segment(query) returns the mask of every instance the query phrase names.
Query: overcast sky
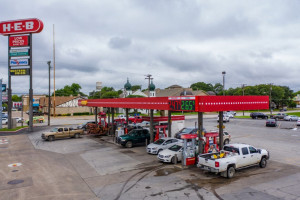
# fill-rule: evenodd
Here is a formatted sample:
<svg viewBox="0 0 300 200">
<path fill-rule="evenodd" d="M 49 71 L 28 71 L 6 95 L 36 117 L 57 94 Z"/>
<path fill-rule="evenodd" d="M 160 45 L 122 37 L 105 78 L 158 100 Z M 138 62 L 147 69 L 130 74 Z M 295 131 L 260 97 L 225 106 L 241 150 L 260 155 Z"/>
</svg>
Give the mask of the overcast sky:
<svg viewBox="0 0 300 200">
<path fill-rule="evenodd" d="M 83 93 L 87 93 L 95 89 L 97 81 L 101 81 L 104 86 L 111 86 L 117 89 L 123 88 L 128 77 L 132 85 L 141 85 L 145 89 L 148 83 L 144 75 L 152 73 L 154 83 L 157 88 L 165 88 L 173 84 L 189 87 L 193 83 L 201 81 L 208 83 L 222 83 L 222 71 L 226 71 L 225 88 L 238 87 L 242 84 L 253 85 L 271 83 L 288 86 L 295 91 L 300 90 L 300 0 L 264 0 L 250 0 L 246 1 L 234 0 L 221 0 L 217 1 L 199 0 L 66 0 L 25 0 L 0 0 L 0 21 L 31 18 L 37 18 L 43 21 L 44 25 L 43 32 L 33 35 L 33 88 L 35 94 L 48 93 L 48 70 L 47 61 L 51 60 L 53 66 L 53 23 L 55 27 L 56 63 L 56 88 L 62 88 L 73 83 L 81 84 Z M 7 47 L 7 36 L 0 36 L 0 76 L 7 84 Z M 29 92 L 29 77 L 12 77 L 12 87 L 13 93 Z"/>
</svg>

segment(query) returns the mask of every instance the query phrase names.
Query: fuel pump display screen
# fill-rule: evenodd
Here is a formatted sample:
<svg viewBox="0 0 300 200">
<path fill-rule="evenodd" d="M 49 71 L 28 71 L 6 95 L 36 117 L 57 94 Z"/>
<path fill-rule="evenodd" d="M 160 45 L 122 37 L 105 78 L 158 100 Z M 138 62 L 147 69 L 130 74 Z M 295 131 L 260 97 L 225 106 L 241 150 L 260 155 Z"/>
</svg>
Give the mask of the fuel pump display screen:
<svg viewBox="0 0 300 200">
<path fill-rule="evenodd" d="M 195 100 L 184 100 L 180 99 L 178 100 L 169 100 L 169 109 L 173 111 L 195 111 Z"/>
</svg>

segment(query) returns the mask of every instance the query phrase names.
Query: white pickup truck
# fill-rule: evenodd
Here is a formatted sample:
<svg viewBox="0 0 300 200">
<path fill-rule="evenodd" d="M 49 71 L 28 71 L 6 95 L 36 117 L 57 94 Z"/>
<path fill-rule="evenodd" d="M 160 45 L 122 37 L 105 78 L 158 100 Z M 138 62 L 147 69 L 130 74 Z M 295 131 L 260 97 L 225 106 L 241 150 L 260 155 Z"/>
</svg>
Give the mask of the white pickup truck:
<svg viewBox="0 0 300 200">
<path fill-rule="evenodd" d="M 219 173 L 223 176 L 229 178 L 233 177 L 237 169 L 244 168 L 250 166 L 259 164 L 262 169 L 267 166 L 267 160 L 271 157 L 268 151 L 264 149 L 257 149 L 250 145 L 244 144 L 229 144 L 224 146 L 223 150 L 219 152 L 215 153 L 202 154 L 198 156 L 198 160 L 197 167 L 210 172 Z"/>
</svg>

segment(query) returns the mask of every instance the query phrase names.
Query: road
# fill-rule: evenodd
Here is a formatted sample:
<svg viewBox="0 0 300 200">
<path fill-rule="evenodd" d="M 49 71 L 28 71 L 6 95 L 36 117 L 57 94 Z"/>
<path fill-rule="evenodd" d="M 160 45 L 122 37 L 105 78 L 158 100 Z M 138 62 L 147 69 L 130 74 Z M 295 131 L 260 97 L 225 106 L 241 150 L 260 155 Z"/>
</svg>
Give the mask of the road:
<svg viewBox="0 0 300 200">
<path fill-rule="evenodd" d="M 42 130 L 37 129 L 32 133 L 10 136 L 0 136 L 0 141 L 4 141 L 0 145 L 0 199 L 88 199 L 92 200 L 101 199 L 107 200 L 124 199 L 231 199 L 300 199 L 300 193 L 299 189 L 300 177 L 299 145 L 300 131 L 294 127 L 295 122 L 281 122 L 279 128 L 264 127 L 265 120 L 234 119 L 225 124 L 227 130 L 232 136 L 232 142 L 239 142 L 248 143 L 254 146 L 268 149 L 271 153 L 271 158 L 266 168 L 253 167 L 238 171 L 233 179 L 227 179 L 215 174 L 204 172 L 195 167 L 182 170 L 180 165 L 164 164 L 157 161 L 156 156 L 147 154 L 144 146 L 139 146 L 129 149 L 123 148 L 113 143 L 112 138 L 107 136 L 103 137 L 84 136 L 78 139 L 64 139 L 51 142 L 43 141 L 40 137 L 42 132 L 50 128 L 46 127 Z M 207 130 L 216 129 L 217 122 L 215 116 L 204 119 L 204 126 Z M 61 118 L 60 124 L 77 124 L 90 119 L 81 118 L 73 119 Z M 196 119 L 188 119 L 185 124 L 192 127 L 195 123 Z M 7 165 L 20 162 L 21 166 L 10 167 Z"/>
</svg>

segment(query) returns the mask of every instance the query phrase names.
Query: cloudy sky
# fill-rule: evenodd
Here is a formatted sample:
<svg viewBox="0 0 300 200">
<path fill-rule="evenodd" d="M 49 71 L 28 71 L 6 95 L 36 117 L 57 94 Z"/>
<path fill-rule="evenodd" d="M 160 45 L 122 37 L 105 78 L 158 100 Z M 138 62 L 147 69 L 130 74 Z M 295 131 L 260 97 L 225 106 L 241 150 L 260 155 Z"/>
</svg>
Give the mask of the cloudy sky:
<svg viewBox="0 0 300 200">
<path fill-rule="evenodd" d="M 192 83 L 202 81 L 208 83 L 222 83 L 222 71 L 226 71 L 225 87 L 238 87 L 242 84 L 250 85 L 271 83 L 288 86 L 295 91 L 300 90 L 300 1 L 296 0 L 287 1 L 283 0 L 249 0 L 245 1 L 235 0 L 225 0 L 214 1 L 202 0 L 113 0 L 49 0 L 45 1 L 37 0 L 0 0 L 0 21 L 30 18 L 38 18 L 44 22 L 44 29 L 41 33 L 33 35 L 33 85 L 34 93 L 40 94 L 48 92 L 48 70 L 47 61 L 51 60 L 53 65 L 53 23 L 55 27 L 56 63 L 56 88 L 61 88 L 68 84 L 79 83 L 84 94 L 94 90 L 97 81 L 102 81 L 104 86 L 111 86 L 117 89 L 123 88 L 128 76 L 132 85 L 141 85 L 146 89 L 147 83 L 144 75 L 152 74 L 154 83 L 157 88 L 164 88 L 176 83 L 188 88 Z M 7 36 L 0 36 L 0 77 L 7 83 Z M 21 93 L 28 92 L 29 86 L 29 77 L 12 77 L 12 87 L 13 93 Z"/>
</svg>

